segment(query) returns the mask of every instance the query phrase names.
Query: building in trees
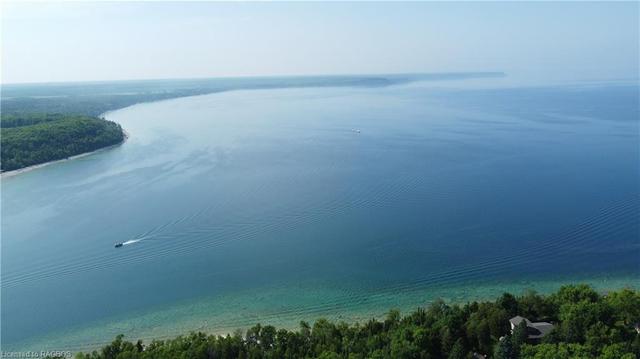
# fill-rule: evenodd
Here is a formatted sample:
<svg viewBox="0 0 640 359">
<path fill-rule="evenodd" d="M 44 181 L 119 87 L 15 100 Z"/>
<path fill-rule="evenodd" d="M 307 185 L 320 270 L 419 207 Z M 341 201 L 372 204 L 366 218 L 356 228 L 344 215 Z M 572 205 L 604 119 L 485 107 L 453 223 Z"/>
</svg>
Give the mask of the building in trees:
<svg viewBox="0 0 640 359">
<path fill-rule="evenodd" d="M 538 341 L 553 330 L 554 327 L 553 324 L 546 322 L 531 322 L 526 318 L 519 316 L 515 316 L 509 320 L 511 326 L 511 330 L 512 334 L 517 326 L 524 321 L 526 323 L 528 338 L 531 341 Z"/>
</svg>

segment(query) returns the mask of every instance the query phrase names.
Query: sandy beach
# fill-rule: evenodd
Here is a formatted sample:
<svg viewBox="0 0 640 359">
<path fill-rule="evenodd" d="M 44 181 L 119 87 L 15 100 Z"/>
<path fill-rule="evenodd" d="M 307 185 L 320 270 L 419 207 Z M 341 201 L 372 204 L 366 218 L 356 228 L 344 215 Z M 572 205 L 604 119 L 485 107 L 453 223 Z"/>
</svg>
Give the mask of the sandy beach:
<svg viewBox="0 0 640 359">
<path fill-rule="evenodd" d="M 123 129 L 124 138 L 122 142 L 109 146 L 100 148 L 96 150 L 76 155 L 63 159 L 46 162 L 14 170 L 2 172 L 0 174 L 0 179 L 3 179 L 19 175 L 20 174 L 28 172 L 47 166 L 54 164 L 72 160 L 88 156 L 99 152 L 108 150 L 114 148 L 123 144 L 130 137 L 127 131 Z"/>
</svg>

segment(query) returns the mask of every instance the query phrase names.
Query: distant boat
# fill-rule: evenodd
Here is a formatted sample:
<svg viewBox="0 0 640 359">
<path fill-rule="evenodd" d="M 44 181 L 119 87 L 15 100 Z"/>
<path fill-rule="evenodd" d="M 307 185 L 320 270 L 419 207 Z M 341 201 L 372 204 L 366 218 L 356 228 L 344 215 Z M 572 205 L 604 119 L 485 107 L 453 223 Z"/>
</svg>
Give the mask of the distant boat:
<svg viewBox="0 0 640 359">
<path fill-rule="evenodd" d="M 123 245 L 123 243 L 116 243 L 114 247 L 117 248 L 124 246 Z"/>
</svg>

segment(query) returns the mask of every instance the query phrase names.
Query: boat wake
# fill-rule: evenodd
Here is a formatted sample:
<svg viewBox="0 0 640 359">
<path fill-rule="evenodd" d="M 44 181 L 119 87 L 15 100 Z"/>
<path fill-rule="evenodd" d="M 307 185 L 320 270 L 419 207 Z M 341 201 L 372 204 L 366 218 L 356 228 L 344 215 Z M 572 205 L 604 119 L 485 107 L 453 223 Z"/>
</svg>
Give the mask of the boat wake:
<svg viewBox="0 0 640 359">
<path fill-rule="evenodd" d="M 124 242 L 116 243 L 115 246 L 117 248 L 136 243 L 141 242 L 141 241 L 150 239 L 154 236 L 147 236 L 145 237 L 132 239 Z"/>
<path fill-rule="evenodd" d="M 140 242 L 141 241 L 145 239 L 143 238 L 139 238 L 141 239 L 136 239 L 130 240 L 123 242 L 123 245 L 128 245 Z"/>
</svg>

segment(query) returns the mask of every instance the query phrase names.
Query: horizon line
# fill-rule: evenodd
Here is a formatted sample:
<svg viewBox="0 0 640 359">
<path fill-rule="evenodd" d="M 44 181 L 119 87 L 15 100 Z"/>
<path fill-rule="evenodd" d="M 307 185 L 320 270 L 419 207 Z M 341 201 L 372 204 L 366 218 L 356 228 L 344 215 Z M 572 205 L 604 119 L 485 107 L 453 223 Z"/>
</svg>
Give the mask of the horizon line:
<svg viewBox="0 0 640 359">
<path fill-rule="evenodd" d="M 81 80 L 59 81 L 40 82 L 36 81 L 18 82 L 13 82 L 5 83 L 0 81 L 0 86 L 17 86 L 40 85 L 80 84 L 98 84 L 120 82 L 132 82 L 175 81 L 211 80 L 216 79 L 237 79 L 260 78 L 296 78 L 329 77 L 360 77 L 383 76 L 407 76 L 430 75 L 461 75 L 468 74 L 502 76 L 508 76 L 504 71 L 448 71 L 444 72 L 408 72 L 374 73 L 338 73 L 316 74 L 261 75 L 240 75 L 222 76 L 200 77 L 179 77 L 157 78 L 122 79 L 106 80 Z"/>
</svg>

